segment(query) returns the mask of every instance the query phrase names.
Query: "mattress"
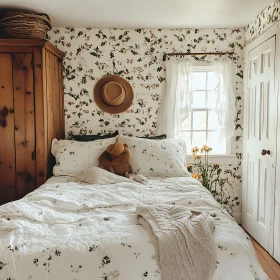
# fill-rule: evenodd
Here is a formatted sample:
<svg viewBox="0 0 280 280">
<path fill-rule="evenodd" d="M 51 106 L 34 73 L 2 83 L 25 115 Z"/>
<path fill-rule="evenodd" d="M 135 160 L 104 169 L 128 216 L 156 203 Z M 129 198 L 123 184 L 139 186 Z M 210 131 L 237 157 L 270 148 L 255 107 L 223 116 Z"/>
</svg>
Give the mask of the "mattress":
<svg viewBox="0 0 280 280">
<path fill-rule="evenodd" d="M 242 280 L 269 279 L 260 266 L 249 238 L 228 213 L 213 199 L 211 195 L 197 180 L 188 177 L 168 178 L 150 178 L 147 184 L 142 184 L 135 182 L 128 182 L 106 185 L 92 185 L 75 181 L 70 177 L 52 177 L 42 186 L 20 200 L 6 204 L 0 207 L 0 280 L 12 279 L 41 280 L 47 279 L 56 280 L 70 279 L 117 280 L 161 280 L 160 270 L 157 265 L 155 251 L 149 235 L 142 226 L 137 223 L 136 206 L 146 204 L 171 204 L 184 205 L 195 211 L 208 212 L 215 218 L 215 229 L 214 236 L 217 249 L 217 262 L 213 280 Z"/>
</svg>

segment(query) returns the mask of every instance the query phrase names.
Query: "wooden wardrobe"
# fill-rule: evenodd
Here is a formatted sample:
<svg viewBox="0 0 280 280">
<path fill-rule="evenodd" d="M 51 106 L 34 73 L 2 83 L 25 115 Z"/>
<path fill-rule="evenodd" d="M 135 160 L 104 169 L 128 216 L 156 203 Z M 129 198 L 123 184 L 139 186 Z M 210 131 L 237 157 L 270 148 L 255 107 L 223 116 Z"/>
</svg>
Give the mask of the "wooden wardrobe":
<svg viewBox="0 0 280 280">
<path fill-rule="evenodd" d="M 64 53 L 45 40 L 23 39 L 0 39 L 0 204 L 1 204 L 21 198 L 41 185 L 52 175 L 52 169 L 51 142 L 53 138 L 64 139 L 65 133 L 64 125 L 63 68 L 62 62 Z"/>
</svg>

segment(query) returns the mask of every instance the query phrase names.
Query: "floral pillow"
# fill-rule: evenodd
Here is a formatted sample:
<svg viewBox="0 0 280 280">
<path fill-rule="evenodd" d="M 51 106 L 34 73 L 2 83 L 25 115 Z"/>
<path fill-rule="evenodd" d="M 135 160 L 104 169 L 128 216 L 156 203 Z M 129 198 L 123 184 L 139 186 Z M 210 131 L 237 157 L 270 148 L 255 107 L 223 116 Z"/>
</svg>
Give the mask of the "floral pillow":
<svg viewBox="0 0 280 280">
<path fill-rule="evenodd" d="M 141 174 L 145 176 L 179 177 L 184 176 L 191 176 L 187 170 L 186 165 L 186 146 L 184 141 L 175 139 L 165 139 L 160 141 L 156 141 L 148 139 L 143 139 L 135 137 L 131 137 L 120 135 L 118 137 L 118 141 L 128 145 L 128 147 L 131 153 L 131 158 L 130 163 L 132 167 L 133 172 Z"/>
<path fill-rule="evenodd" d="M 56 160 L 56 164 L 53 169 L 53 176 L 78 176 L 82 172 L 93 166 L 99 166 L 98 158 L 107 147 L 111 144 L 115 144 L 117 137 L 112 138 L 104 139 L 87 142 L 81 142 L 69 140 L 61 140 L 53 139 L 52 143 L 52 147 L 51 151 L 54 156 Z"/>
</svg>

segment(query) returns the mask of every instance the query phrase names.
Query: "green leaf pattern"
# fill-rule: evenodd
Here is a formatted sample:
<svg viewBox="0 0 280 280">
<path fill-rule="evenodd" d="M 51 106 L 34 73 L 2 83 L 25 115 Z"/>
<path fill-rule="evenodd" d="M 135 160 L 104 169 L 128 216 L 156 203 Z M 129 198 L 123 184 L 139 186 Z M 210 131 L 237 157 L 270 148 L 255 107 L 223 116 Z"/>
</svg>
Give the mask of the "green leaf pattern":
<svg viewBox="0 0 280 280">
<path fill-rule="evenodd" d="M 269 28 L 280 20 L 280 0 L 275 0 L 275 1 L 260 13 L 245 29 L 246 31 L 246 44 L 250 43 L 252 41 L 257 37 L 263 33 Z"/>
<path fill-rule="evenodd" d="M 240 171 L 242 152 L 242 105 L 243 61 L 244 29 L 240 28 L 230 29 L 115 29 L 75 28 L 54 28 L 49 34 L 51 42 L 66 53 L 64 64 L 65 107 L 66 133 L 68 139 L 73 134 L 95 134 L 100 133 L 104 134 L 118 130 L 121 134 L 134 136 L 149 135 L 156 135 L 159 108 L 165 93 L 166 83 L 165 69 L 163 59 L 164 53 L 177 52 L 235 52 L 231 58 L 236 65 L 236 122 L 236 142 L 237 164 L 224 167 L 230 170 L 225 177 L 233 187 L 229 194 L 232 197 L 241 197 L 241 169 Z M 93 88 L 96 81 L 106 74 L 120 75 L 129 81 L 134 90 L 134 100 L 132 106 L 124 113 L 112 115 L 105 113 L 96 106 L 93 97 Z M 241 212 L 240 206 L 235 206 L 234 212 Z M 195 60 L 206 59 L 202 57 L 195 57 Z"/>
</svg>

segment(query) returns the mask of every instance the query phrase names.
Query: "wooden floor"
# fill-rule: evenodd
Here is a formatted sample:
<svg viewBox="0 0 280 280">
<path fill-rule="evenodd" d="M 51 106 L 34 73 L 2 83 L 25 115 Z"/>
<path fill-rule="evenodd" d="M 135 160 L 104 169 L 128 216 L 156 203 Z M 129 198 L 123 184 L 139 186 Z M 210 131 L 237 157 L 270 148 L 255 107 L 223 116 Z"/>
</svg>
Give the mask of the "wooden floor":
<svg viewBox="0 0 280 280">
<path fill-rule="evenodd" d="M 280 265 L 263 249 L 251 236 L 251 240 L 254 247 L 259 260 L 264 270 L 271 280 L 280 280 Z"/>
</svg>

